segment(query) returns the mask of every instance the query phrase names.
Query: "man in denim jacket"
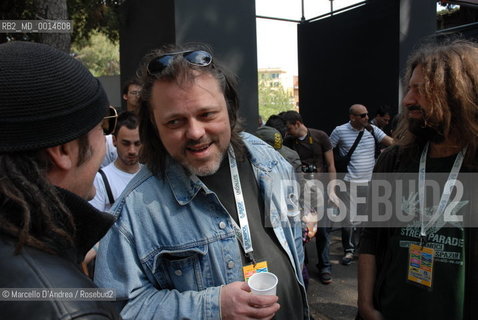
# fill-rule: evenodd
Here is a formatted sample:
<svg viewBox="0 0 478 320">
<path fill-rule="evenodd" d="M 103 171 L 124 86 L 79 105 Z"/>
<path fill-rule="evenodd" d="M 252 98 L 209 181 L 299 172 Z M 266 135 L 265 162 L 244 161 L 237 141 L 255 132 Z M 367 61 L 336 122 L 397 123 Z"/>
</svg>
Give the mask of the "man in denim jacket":
<svg viewBox="0 0 478 320">
<path fill-rule="evenodd" d="M 303 259 L 300 218 L 297 204 L 298 192 L 293 169 L 282 157 L 263 141 L 240 131 L 238 123 L 238 99 L 233 78 L 214 61 L 207 48 L 198 46 L 186 48 L 168 47 L 155 51 L 144 58 L 145 63 L 139 72 L 143 79 L 142 104 L 139 113 L 144 167 L 129 184 L 112 209 L 118 220 L 100 243 L 94 280 L 102 287 L 115 288 L 124 319 L 246 319 L 308 319 L 308 307 L 301 274 Z M 243 267 L 265 262 L 279 280 L 276 295 L 253 295 L 244 279 Z"/>
</svg>

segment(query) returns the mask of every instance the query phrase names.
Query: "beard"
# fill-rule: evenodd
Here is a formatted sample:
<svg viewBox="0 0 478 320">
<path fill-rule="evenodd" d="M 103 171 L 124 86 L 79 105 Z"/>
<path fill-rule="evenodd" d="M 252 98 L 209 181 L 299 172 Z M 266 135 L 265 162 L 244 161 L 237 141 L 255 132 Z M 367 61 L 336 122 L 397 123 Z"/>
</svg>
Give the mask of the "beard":
<svg viewBox="0 0 478 320">
<path fill-rule="evenodd" d="M 409 131 L 413 134 L 419 139 L 423 141 L 429 141 L 433 143 L 438 143 L 436 144 L 442 143 L 445 139 L 443 125 L 433 126 L 429 125 L 425 120 L 426 116 L 424 110 L 419 106 L 413 106 L 408 108 L 411 110 L 422 110 L 423 118 L 408 118 L 408 125 Z"/>
<path fill-rule="evenodd" d="M 193 164 L 186 159 L 182 159 L 180 162 L 185 169 L 191 174 L 193 174 L 199 177 L 203 177 L 212 175 L 216 173 L 219 169 L 221 165 L 227 154 L 227 148 L 224 150 L 220 150 L 212 155 L 211 159 L 209 159 L 206 163 L 200 164 Z"/>
<path fill-rule="evenodd" d="M 189 172 L 190 173 L 195 175 L 199 177 L 203 177 L 212 175 L 216 173 L 219 169 L 225 154 L 221 154 L 219 155 L 214 157 L 214 159 L 208 163 L 204 165 L 198 166 L 194 166 L 189 163 L 190 162 L 185 162 L 182 164 Z"/>
<path fill-rule="evenodd" d="M 136 165 L 139 161 L 139 158 L 137 156 L 131 157 L 127 156 L 121 156 L 123 157 L 118 156 L 119 160 L 127 167 Z"/>
</svg>

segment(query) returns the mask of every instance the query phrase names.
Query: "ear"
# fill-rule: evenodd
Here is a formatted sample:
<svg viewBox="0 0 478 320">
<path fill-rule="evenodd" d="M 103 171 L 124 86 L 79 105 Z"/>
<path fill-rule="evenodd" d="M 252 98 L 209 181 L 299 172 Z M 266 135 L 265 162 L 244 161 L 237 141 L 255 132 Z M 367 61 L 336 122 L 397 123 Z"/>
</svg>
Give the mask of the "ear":
<svg viewBox="0 0 478 320">
<path fill-rule="evenodd" d="M 127 101 L 128 99 L 128 98 L 127 94 L 123 94 L 122 96 L 123 100 Z"/>
<path fill-rule="evenodd" d="M 117 147 L 117 139 L 115 135 L 112 135 L 112 142 L 115 147 Z"/>
<path fill-rule="evenodd" d="M 77 157 L 78 151 L 78 144 L 74 145 L 77 141 L 76 140 L 57 146 L 51 147 L 46 149 L 46 151 L 54 165 L 58 169 L 67 171 L 71 169 L 75 165 L 75 161 Z M 77 153 L 75 157 L 75 152 Z M 76 146 L 76 150 L 75 149 Z"/>
</svg>

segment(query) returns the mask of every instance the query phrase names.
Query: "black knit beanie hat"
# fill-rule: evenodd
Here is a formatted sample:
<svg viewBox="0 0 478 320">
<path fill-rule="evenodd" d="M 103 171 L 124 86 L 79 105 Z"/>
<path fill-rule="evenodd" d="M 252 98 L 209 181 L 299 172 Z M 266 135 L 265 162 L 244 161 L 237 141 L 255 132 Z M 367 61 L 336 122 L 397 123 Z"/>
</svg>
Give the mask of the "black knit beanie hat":
<svg viewBox="0 0 478 320">
<path fill-rule="evenodd" d="M 78 61 L 66 54 L 47 45 L 29 42 L 14 41 L 6 43 L 0 45 L 0 152 L 11 152 L 41 149 L 58 145 L 74 140 L 87 133 L 102 121 L 108 110 L 109 104 L 107 97 L 99 81 Z"/>
</svg>

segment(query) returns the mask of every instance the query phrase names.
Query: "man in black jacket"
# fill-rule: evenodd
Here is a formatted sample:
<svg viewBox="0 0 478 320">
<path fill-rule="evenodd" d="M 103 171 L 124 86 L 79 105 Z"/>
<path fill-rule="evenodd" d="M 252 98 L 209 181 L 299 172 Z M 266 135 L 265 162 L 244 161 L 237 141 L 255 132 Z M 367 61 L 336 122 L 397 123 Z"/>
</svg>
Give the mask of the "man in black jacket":
<svg viewBox="0 0 478 320">
<path fill-rule="evenodd" d="M 118 319 L 117 313 L 105 302 L 91 297 L 114 298 L 110 293 L 101 291 L 81 272 L 81 264 L 85 254 L 106 232 L 113 222 L 110 216 L 95 209 L 84 200 L 94 197 L 93 179 L 105 154 L 104 129 L 114 129 L 115 114 L 109 115 L 109 103 L 101 84 L 77 61 L 66 54 L 46 45 L 27 42 L 11 42 L 0 45 L 0 264 L 0 285 L 2 292 L 0 307 L 1 319 Z M 58 299 L 68 297 L 72 294 L 74 299 L 66 300 Z M 105 117 L 107 126 L 102 127 Z"/>
<path fill-rule="evenodd" d="M 358 303 L 360 316 L 365 320 L 390 319 L 476 319 L 478 295 L 478 247 L 476 223 L 458 224 L 451 219 L 447 221 L 447 213 L 451 207 L 454 215 L 470 218 L 476 217 L 476 207 L 472 200 L 477 194 L 471 189 L 476 182 L 467 185 L 467 177 L 477 171 L 478 133 L 478 97 L 475 90 L 478 79 L 478 45 L 465 41 L 456 40 L 439 44 L 429 44 L 416 51 L 409 60 L 405 78 L 407 89 L 403 102 L 403 116 L 395 133 L 397 145 L 384 151 L 376 164 L 374 180 L 382 173 L 398 172 L 403 186 L 410 186 L 408 191 L 395 185 L 394 194 L 402 192 L 403 196 L 394 198 L 401 203 L 388 207 L 395 218 L 405 213 L 414 220 L 401 224 L 395 224 L 389 228 L 366 228 L 362 234 L 358 270 Z M 431 193 L 429 187 L 434 184 L 440 186 L 439 192 Z M 374 208 L 372 193 L 369 208 Z M 370 214 L 385 214 L 384 209 Z"/>
</svg>

